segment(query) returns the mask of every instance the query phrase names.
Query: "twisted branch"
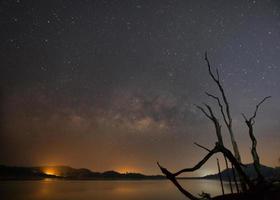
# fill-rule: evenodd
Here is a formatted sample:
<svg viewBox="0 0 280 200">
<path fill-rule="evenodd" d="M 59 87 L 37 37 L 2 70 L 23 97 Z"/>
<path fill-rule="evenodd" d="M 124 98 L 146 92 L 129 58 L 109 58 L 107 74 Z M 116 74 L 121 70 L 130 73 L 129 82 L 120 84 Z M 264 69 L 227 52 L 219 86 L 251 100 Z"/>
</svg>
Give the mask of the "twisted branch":
<svg viewBox="0 0 280 200">
<path fill-rule="evenodd" d="M 184 195 L 192 200 L 197 200 L 198 198 L 194 196 L 180 185 L 177 180 L 176 177 L 183 173 L 196 171 L 197 170 L 201 168 L 213 155 L 217 153 L 221 153 L 228 159 L 229 159 L 232 164 L 238 172 L 242 177 L 246 184 L 252 189 L 253 185 L 248 177 L 244 172 L 241 167 L 238 161 L 231 152 L 231 151 L 226 148 L 218 142 L 217 142 L 214 148 L 208 152 L 208 154 L 194 166 L 190 168 L 186 168 L 174 173 L 171 172 L 162 166 L 157 162 L 158 167 L 159 167 L 164 175 L 177 187 L 179 191 L 181 191 Z"/>
<path fill-rule="evenodd" d="M 248 119 L 243 112 L 242 115 L 249 130 L 249 135 L 252 142 L 252 145 L 251 152 L 254 164 L 254 167 L 258 177 L 258 179 L 260 182 L 264 180 L 264 178 L 260 171 L 260 162 L 256 147 L 257 147 L 257 141 L 254 135 L 253 131 L 253 126 L 255 122 L 255 117 L 256 119 L 257 112 L 261 104 L 265 102 L 267 99 L 271 98 L 271 96 L 267 96 L 261 101 L 257 104 L 254 112 L 252 116 Z"/>
</svg>

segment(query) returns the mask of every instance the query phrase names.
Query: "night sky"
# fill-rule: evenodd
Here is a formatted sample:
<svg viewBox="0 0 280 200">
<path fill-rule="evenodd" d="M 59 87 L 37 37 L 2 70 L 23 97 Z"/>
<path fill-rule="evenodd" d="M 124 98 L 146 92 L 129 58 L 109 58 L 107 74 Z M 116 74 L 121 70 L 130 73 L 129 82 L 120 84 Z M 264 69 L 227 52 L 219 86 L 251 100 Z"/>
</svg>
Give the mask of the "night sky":
<svg viewBox="0 0 280 200">
<path fill-rule="evenodd" d="M 192 144 L 196 142 L 212 148 L 216 140 L 213 124 L 193 105 L 208 102 L 215 107 L 214 102 L 205 95 L 205 90 L 219 95 L 216 85 L 208 77 L 204 54 L 207 49 L 212 68 L 218 68 L 232 109 L 233 123 L 243 162 L 251 162 L 250 150 L 251 142 L 241 113 L 251 114 L 255 106 L 264 96 L 272 95 L 271 99 L 263 104 L 256 118 L 255 133 L 258 140 L 258 149 L 262 163 L 271 166 L 279 165 L 280 145 L 280 2 L 276 0 L 237 0 L 233 1 L 211 0 L 128 1 L 54 0 L 47 1 L 23 0 L 1 0 L 0 5 L 0 70 L 0 117 L 1 121 L 0 134 L 0 163 L 11 165 L 66 165 L 89 168 L 95 171 L 116 170 L 123 172 L 128 171 L 136 171 L 151 174 L 160 174 L 155 161 L 159 161 L 165 166 L 172 170 L 194 165 L 206 152 Z M 215 157 L 194 175 L 201 175 L 216 172 Z M 223 135 L 231 149 L 227 131 L 223 124 Z"/>
</svg>

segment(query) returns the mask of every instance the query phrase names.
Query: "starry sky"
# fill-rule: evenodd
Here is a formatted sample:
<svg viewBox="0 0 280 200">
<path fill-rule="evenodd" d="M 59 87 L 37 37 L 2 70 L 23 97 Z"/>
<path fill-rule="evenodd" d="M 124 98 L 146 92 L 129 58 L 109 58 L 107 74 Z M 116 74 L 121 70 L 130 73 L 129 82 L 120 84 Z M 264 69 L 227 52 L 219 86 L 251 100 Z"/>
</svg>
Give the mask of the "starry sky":
<svg viewBox="0 0 280 200">
<path fill-rule="evenodd" d="M 237 0 L 233 1 L 211 0 L 163 0 L 159 1 L 123 0 L 52 0 L 48 1 L 16 0 L 1 0 L 0 5 L 0 53 L 0 163 L 12 165 L 69 165 L 75 167 L 85 167 L 95 171 L 116 170 L 123 172 L 134 171 L 150 174 L 160 174 L 155 161 L 159 161 L 165 166 L 172 170 L 194 165 L 206 152 L 192 144 L 197 142 L 211 148 L 216 140 L 213 126 L 193 104 L 209 103 L 215 108 L 215 103 L 204 94 L 205 90 L 219 95 L 216 85 L 209 78 L 203 52 L 207 51 L 213 68 L 218 68 L 232 111 L 234 132 L 241 152 L 243 163 L 251 162 L 249 136 L 241 113 L 251 114 L 256 104 L 265 96 L 272 95 L 271 99 L 263 104 L 256 119 L 255 134 L 258 140 L 258 149 L 262 163 L 271 166 L 279 166 L 280 138 L 280 2 L 276 0 Z M 216 172 L 215 157 L 194 175 L 203 175 Z M 223 124 L 222 130 L 227 146 L 231 148 L 227 132 Z"/>
</svg>

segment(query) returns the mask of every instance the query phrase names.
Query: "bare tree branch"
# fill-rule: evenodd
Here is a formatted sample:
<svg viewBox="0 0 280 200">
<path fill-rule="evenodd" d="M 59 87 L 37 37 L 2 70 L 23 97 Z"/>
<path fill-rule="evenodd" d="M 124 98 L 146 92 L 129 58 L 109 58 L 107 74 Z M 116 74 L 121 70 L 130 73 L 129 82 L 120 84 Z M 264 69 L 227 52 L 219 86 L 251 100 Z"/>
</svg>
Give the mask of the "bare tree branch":
<svg viewBox="0 0 280 200">
<path fill-rule="evenodd" d="M 212 110 L 212 109 L 208 104 L 204 103 L 205 106 L 208 110 L 211 116 L 211 118 L 217 120 L 217 119 L 214 114 Z"/>
<path fill-rule="evenodd" d="M 242 115 L 249 130 L 249 135 L 252 142 L 252 145 L 251 152 L 254 164 L 254 167 L 256 172 L 258 176 L 258 180 L 263 182 L 264 178 L 260 171 L 260 162 L 256 147 L 257 147 L 257 141 L 254 135 L 253 131 L 253 126 L 255 122 L 255 118 L 257 114 L 257 112 L 261 104 L 265 102 L 267 99 L 271 98 L 271 96 L 267 96 L 261 101 L 257 104 L 254 112 L 252 116 L 248 119 L 245 114 L 242 113 Z"/>
<path fill-rule="evenodd" d="M 195 142 L 194 144 L 199 147 L 209 152 L 211 151 L 211 150 Z"/>
<path fill-rule="evenodd" d="M 211 67 L 210 62 L 207 56 L 207 52 L 205 52 L 205 60 L 207 64 L 209 74 L 212 79 L 216 84 L 218 87 L 222 97 L 225 107 L 225 113 L 224 113 L 226 117 L 223 116 L 225 124 L 226 124 L 228 131 L 229 132 L 231 141 L 235 156 L 240 163 L 241 161 L 241 159 L 237 143 L 236 142 L 232 128 L 232 118 L 230 112 L 229 103 L 225 94 L 225 92 L 220 81 L 219 76 L 218 70 L 216 68 L 217 75 L 215 76 L 212 71 Z M 246 190 L 245 185 L 243 180 L 241 180 L 241 183 L 243 190 Z M 222 113 L 223 115 L 223 112 Z"/>
<path fill-rule="evenodd" d="M 271 96 L 268 96 L 266 97 L 256 105 L 256 108 L 253 115 L 250 119 L 251 120 L 253 120 L 256 116 L 258 110 L 261 104 L 265 102 L 267 99 L 271 98 Z"/>
<path fill-rule="evenodd" d="M 219 72 L 217 68 L 216 67 L 216 72 L 217 80 L 220 81 Z"/>
<path fill-rule="evenodd" d="M 207 63 L 208 69 L 208 71 L 210 75 L 213 80 L 217 85 L 222 95 L 223 100 L 226 106 L 226 110 L 228 119 L 230 121 L 232 121 L 229 108 L 229 104 L 227 99 L 223 88 L 220 82 L 219 77 L 218 69 L 216 69 L 217 73 L 217 77 L 215 77 L 211 69 L 210 61 L 209 60 L 207 56 L 207 52 L 205 52 L 205 59 Z"/>
<path fill-rule="evenodd" d="M 181 174 L 186 172 L 190 172 L 194 171 L 198 169 L 213 155 L 219 152 L 224 154 L 232 163 L 235 167 L 238 172 L 244 179 L 249 186 L 252 186 L 252 183 L 242 169 L 240 164 L 236 158 L 233 155 L 230 150 L 229 150 L 219 143 L 216 143 L 216 146 L 200 161 L 193 167 L 191 168 L 186 168 L 179 171 L 173 174 L 175 176 L 177 176 Z"/>
<path fill-rule="evenodd" d="M 216 69 L 217 75 L 217 77 L 215 77 L 211 69 L 210 61 L 209 60 L 207 56 L 207 52 L 205 52 L 205 59 L 207 63 L 208 69 L 208 73 L 209 71 L 210 76 L 217 85 L 221 93 L 223 101 L 224 101 L 226 108 L 226 109 L 228 124 L 231 125 L 232 121 L 231 115 L 230 113 L 229 104 L 227 99 L 223 88 L 220 82 L 219 78 L 219 74 L 218 69 Z"/>
<path fill-rule="evenodd" d="M 221 126 L 218 120 L 215 116 L 213 112 L 211 107 L 207 104 L 204 103 L 205 107 L 207 108 L 209 113 L 206 112 L 205 109 L 200 106 L 196 105 L 196 107 L 202 111 L 206 116 L 208 118 L 213 122 L 215 129 L 217 138 L 219 143 L 223 144 L 223 141 L 221 133 Z"/>
<path fill-rule="evenodd" d="M 210 115 L 205 111 L 205 109 L 198 105 L 196 105 L 197 108 L 202 111 L 202 114 L 203 112 L 205 116 L 211 120 L 212 120 Z"/>
<path fill-rule="evenodd" d="M 212 98 L 217 101 L 218 105 L 219 105 L 221 114 L 222 114 L 223 118 L 224 121 L 227 126 L 229 125 L 225 115 L 223 106 L 219 98 L 219 97 L 216 96 L 207 92 L 205 92 L 207 96 L 211 97 Z"/>
<path fill-rule="evenodd" d="M 235 168 L 237 172 L 241 175 L 246 184 L 252 189 L 253 185 L 248 177 L 244 172 L 241 167 L 241 166 L 238 161 L 231 152 L 231 151 L 226 148 L 218 142 L 217 142 L 214 148 L 208 152 L 208 154 L 193 167 L 190 168 L 186 168 L 174 173 L 172 173 L 158 163 L 157 163 L 163 174 L 171 181 L 172 181 L 175 186 L 186 196 L 191 199 L 196 199 L 194 200 L 198 199 L 181 187 L 181 185 L 177 182 L 176 177 L 183 173 L 188 172 L 192 172 L 197 170 L 201 168 L 214 154 L 218 153 L 222 153 L 225 157 L 229 159 L 232 164 Z"/>
<path fill-rule="evenodd" d="M 175 176 L 165 168 L 163 167 L 157 162 L 158 167 L 160 168 L 163 174 L 165 174 L 166 178 L 168 178 L 177 188 L 177 189 L 187 197 L 192 200 L 198 200 L 200 199 L 196 197 L 189 192 L 180 185 L 177 180 Z"/>
<path fill-rule="evenodd" d="M 211 68 L 210 63 L 207 56 L 207 50 L 205 53 L 205 59 L 207 63 L 208 71 L 211 77 L 215 82 L 219 82 L 218 78 L 216 78 L 212 72 Z"/>
<path fill-rule="evenodd" d="M 193 167 L 191 168 L 187 168 L 180 170 L 172 175 L 177 176 L 183 173 L 188 172 L 192 172 L 199 169 L 203 166 L 203 164 L 207 162 L 210 157 L 214 154 L 218 152 L 218 148 L 216 147 L 214 148 L 208 152 L 208 154 L 200 161 Z"/>
<path fill-rule="evenodd" d="M 248 120 L 245 114 L 243 113 L 241 113 L 245 121 L 249 121 Z"/>
</svg>

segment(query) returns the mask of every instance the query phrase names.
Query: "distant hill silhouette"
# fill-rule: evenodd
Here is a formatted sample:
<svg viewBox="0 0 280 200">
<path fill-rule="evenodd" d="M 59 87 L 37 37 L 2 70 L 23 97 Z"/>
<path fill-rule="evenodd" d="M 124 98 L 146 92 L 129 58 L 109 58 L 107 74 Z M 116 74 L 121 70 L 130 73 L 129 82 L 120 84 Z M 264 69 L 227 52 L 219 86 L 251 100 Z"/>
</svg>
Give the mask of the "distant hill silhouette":
<svg viewBox="0 0 280 200">
<path fill-rule="evenodd" d="M 85 168 L 78 169 L 67 166 L 50 166 L 28 167 L 8 166 L 4 165 L 0 165 L 0 180 L 38 180 L 48 178 L 66 179 L 75 180 L 133 180 L 156 179 L 166 179 L 166 177 L 161 175 L 146 175 L 139 173 L 120 173 L 115 171 L 95 172 Z M 280 179 L 280 168 L 274 168 L 261 165 L 261 171 L 263 175 L 267 178 L 276 178 Z M 256 172 L 255 172 L 253 164 L 247 164 L 245 170 L 245 172 L 249 177 L 254 178 L 256 177 Z M 216 174 L 213 174 L 202 177 L 181 177 L 178 179 L 218 179 L 220 175 Z M 221 171 L 222 178 L 227 181 L 228 173 L 232 179 L 232 169 Z M 51 169 L 57 173 L 55 175 L 51 175 L 46 173 L 46 169 Z"/>
<path fill-rule="evenodd" d="M 264 177 L 271 179 L 280 179 L 280 168 L 278 167 L 274 168 L 262 165 L 261 166 L 260 170 Z M 252 179 L 258 178 L 253 164 L 247 164 L 244 168 L 245 173 Z M 223 170 L 221 173 L 222 179 L 227 180 L 229 175 L 232 179 L 233 177 L 232 170 L 231 168 L 227 170 Z M 219 174 L 217 173 L 218 174 L 213 174 L 204 176 L 203 178 L 208 179 L 219 179 Z"/>
<path fill-rule="evenodd" d="M 53 178 L 57 176 L 52 175 L 48 175 L 39 170 L 35 169 L 37 168 L 27 167 L 22 167 L 8 166 L 0 165 L 0 180 L 4 180 L 19 179 L 19 180 L 24 179 L 31 179 L 29 180 L 35 179 L 33 180 L 48 178 Z"/>
<path fill-rule="evenodd" d="M 121 173 L 114 171 L 107 171 L 102 173 L 100 172 L 94 172 L 88 169 L 83 168 L 77 169 L 67 166 L 51 166 L 29 167 L 19 167 L 0 165 L 0 180 L 38 180 L 48 178 L 66 179 L 77 180 L 124 180 L 128 179 L 130 180 L 153 179 L 165 179 L 165 177 L 161 175 L 146 175 L 138 173 Z M 46 174 L 45 170 L 50 168 L 58 173 L 55 175 Z"/>
</svg>

